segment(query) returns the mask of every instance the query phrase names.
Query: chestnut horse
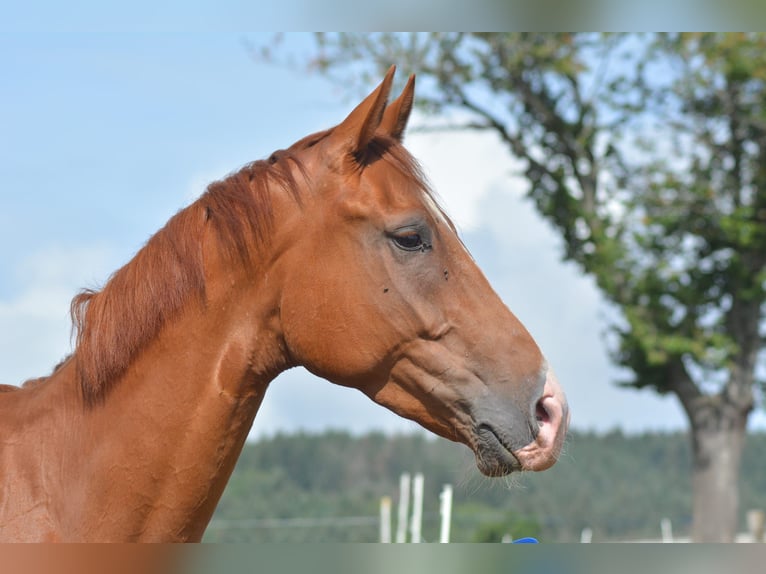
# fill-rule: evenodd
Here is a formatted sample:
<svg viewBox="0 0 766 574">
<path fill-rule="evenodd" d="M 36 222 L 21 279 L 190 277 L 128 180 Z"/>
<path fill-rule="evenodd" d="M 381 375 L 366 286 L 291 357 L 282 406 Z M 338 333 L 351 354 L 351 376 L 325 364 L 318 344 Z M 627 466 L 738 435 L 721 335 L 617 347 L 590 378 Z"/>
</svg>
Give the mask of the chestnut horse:
<svg viewBox="0 0 766 574">
<path fill-rule="evenodd" d="M 558 457 L 569 421 L 564 394 L 533 339 L 490 287 L 427 187 L 415 161 L 401 144 L 414 96 L 414 77 L 396 100 L 386 105 L 395 70 L 391 68 L 382 83 L 336 127 L 308 137 L 211 185 L 197 201 L 176 214 L 100 291 L 84 291 L 72 301 L 72 315 L 77 334 L 75 352 L 50 375 L 0 392 L 0 541 L 199 541 L 228 480 L 271 379 L 298 364 L 335 383 L 359 389 L 376 402 L 446 438 L 466 444 L 475 454 L 479 470 L 489 476 L 549 468 Z"/>
</svg>

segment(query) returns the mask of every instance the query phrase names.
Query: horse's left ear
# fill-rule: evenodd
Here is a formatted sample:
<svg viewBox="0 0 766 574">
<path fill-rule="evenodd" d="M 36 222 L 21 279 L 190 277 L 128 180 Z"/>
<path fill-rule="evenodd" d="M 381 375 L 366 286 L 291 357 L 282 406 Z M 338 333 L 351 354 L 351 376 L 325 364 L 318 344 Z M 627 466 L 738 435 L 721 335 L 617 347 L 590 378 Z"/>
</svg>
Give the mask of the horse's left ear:
<svg viewBox="0 0 766 574">
<path fill-rule="evenodd" d="M 350 113 L 348 117 L 335 128 L 330 136 L 333 143 L 341 146 L 345 152 L 356 155 L 364 152 L 381 123 L 395 72 L 395 66 L 391 66 L 381 84 L 370 94 Z"/>
<path fill-rule="evenodd" d="M 388 105 L 384 113 L 383 118 L 378 129 L 379 133 L 387 135 L 400 142 L 402 141 L 403 137 L 414 101 L 415 75 L 413 74 L 409 78 L 407 83 L 399 97 Z"/>
</svg>

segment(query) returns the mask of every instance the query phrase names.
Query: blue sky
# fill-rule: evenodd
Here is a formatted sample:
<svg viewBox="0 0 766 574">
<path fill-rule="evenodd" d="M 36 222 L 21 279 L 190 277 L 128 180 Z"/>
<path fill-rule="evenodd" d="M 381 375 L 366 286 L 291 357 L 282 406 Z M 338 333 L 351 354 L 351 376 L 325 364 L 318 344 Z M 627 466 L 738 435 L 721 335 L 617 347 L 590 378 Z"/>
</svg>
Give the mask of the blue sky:
<svg viewBox="0 0 766 574">
<path fill-rule="evenodd" d="M 68 242 L 97 241 L 104 236 L 130 241 L 154 231 L 181 203 L 188 192 L 189 178 L 204 172 L 216 177 L 299 137 L 303 130 L 316 128 L 337 117 L 337 103 L 321 78 L 303 77 L 274 67 L 254 65 L 239 35 L 69 34 L 0 38 L 0 92 L 4 101 L 0 113 L 2 168 L 5 181 L 26 183 L 7 187 L 2 231 L 33 249 L 53 233 Z M 33 192 L 45 201 L 45 210 L 28 196 Z M 276 100 L 290 113 L 273 113 Z"/>
<path fill-rule="evenodd" d="M 26 378 L 43 375 L 70 350 L 68 302 L 79 288 L 99 286 L 138 249 L 175 212 L 201 194 L 206 184 L 307 134 L 337 124 L 354 105 L 359 96 L 316 75 L 252 60 L 243 41 L 268 41 L 270 34 L 153 33 L 0 35 L 0 289 L 0 383 L 17 384 Z M 446 206 L 463 231 L 464 240 L 502 297 L 533 333 L 559 374 L 572 406 L 574 427 L 604 431 L 619 426 L 629 431 L 684 428 L 684 419 L 673 399 L 613 387 L 616 370 L 609 365 L 602 337 L 608 312 L 589 280 L 561 262 L 558 240 L 523 198 L 523 182 L 509 175 L 515 167 L 504 148 L 487 134 L 411 134 L 406 142 L 420 159 Z M 301 429 L 345 428 L 357 432 L 373 429 L 396 431 L 416 428 L 355 392 L 314 378 L 301 370 L 292 370 L 273 383 L 254 426 L 254 435 Z M 309 44 L 307 36 L 288 36 L 288 49 L 302 54 Z M 455 166 L 467 163 L 483 176 L 457 171 Z"/>
</svg>

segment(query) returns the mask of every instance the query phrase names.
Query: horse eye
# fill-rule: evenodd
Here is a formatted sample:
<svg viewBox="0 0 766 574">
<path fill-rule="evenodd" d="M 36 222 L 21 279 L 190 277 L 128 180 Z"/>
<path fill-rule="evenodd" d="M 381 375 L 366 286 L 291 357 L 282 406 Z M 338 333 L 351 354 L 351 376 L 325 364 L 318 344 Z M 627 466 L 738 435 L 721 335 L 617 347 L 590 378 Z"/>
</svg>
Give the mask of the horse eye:
<svg viewBox="0 0 766 574">
<path fill-rule="evenodd" d="M 413 231 L 393 236 L 393 240 L 397 246 L 405 250 L 412 251 L 424 249 L 424 243 L 419 233 Z"/>
</svg>

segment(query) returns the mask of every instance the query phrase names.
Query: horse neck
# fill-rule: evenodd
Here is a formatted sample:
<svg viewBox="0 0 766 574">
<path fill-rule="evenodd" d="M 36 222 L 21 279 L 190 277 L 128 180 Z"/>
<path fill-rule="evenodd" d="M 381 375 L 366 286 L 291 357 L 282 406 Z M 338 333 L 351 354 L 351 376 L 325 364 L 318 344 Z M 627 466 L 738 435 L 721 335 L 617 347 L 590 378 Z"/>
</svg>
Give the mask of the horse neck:
<svg viewBox="0 0 766 574">
<path fill-rule="evenodd" d="M 206 302 L 188 304 L 145 348 L 123 376 L 108 392 L 102 403 L 86 409 L 84 439 L 88 444 L 79 446 L 94 453 L 85 463 L 88 468 L 71 468 L 72 475 L 89 477 L 90 482 L 83 485 L 78 505 L 83 512 L 70 516 L 75 530 L 86 524 L 89 530 L 79 530 L 76 537 L 87 539 L 196 540 L 200 539 L 229 478 L 270 380 L 287 366 L 278 325 L 279 288 L 272 276 L 268 286 L 216 256 L 215 246 L 206 244 Z"/>
</svg>

